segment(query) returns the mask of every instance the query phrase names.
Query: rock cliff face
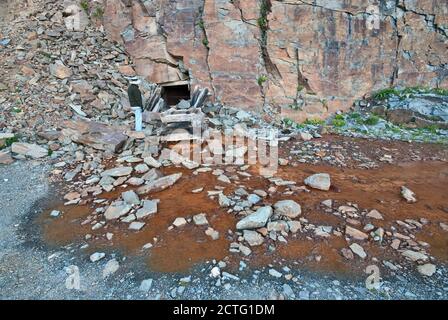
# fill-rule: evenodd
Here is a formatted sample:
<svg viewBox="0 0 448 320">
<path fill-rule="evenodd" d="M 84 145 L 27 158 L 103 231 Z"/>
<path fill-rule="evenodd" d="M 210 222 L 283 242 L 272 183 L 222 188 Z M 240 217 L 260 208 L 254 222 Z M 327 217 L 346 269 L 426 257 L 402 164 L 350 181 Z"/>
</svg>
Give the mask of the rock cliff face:
<svg viewBox="0 0 448 320">
<path fill-rule="evenodd" d="M 444 0 L 367 0 L 186 0 L 105 0 L 104 25 L 113 39 L 122 42 L 134 61 L 137 73 L 156 83 L 169 83 L 188 80 L 193 85 L 209 87 L 214 99 L 227 105 L 259 111 L 265 106 L 270 105 L 283 116 L 299 120 L 324 117 L 335 111 L 348 109 L 355 100 L 370 92 L 391 86 L 415 86 L 448 87 L 448 2 Z"/>
</svg>

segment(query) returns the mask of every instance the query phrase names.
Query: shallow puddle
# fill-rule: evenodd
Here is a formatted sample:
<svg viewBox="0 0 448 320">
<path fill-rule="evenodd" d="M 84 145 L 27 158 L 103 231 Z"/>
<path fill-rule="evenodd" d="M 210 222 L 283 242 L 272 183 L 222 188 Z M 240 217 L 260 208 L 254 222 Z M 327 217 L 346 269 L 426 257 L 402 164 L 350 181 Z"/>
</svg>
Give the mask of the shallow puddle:
<svg viewBox="0 0 448 320">
<path fill-rule="evenodd" d="M 255 268 L 282 260 L 287 265 L 316 270 L 343 273 L 363 272 L 367 262 L 356 259 L 350 262 L 340 255 L 340 250 L 348 245 L 343 237 L 332 236 L 327 239 L 307 239 L 305 235 L 300 233 L 295 237 L 288 235 L 288 244 L 278 243 L 268 240 L 261 246 L 254 249 L 250 257 L 229 253 L 229 244 L 237 239 L 229 234 L 228 229 L 235 231 L 235 225 L 239 218 L 223 209 L 219 208 L 217 199 L 210 199 L 207 195 L 207 190 L 213 190 L 217 184 L 225 187 L 224 193 L 229 194 L 240 185 L 248 190 L 260 189 L 267 190 L 270 182 L 257 175 L 257 168 L 251 168 L 252 178 L 240 177 L 239 182 L 229 185 L 218 182 L 217 177 L 209 173 L 201 173 L 195 176 L 187 169 L 170 167 L 162 169 L 165 174 L 183 171 L 183 177 L 170 189 L 140 197 L 144 199 L 160 199 L 158 212 L 145 220 L 146 226 L 139 232 L 129 231 L 125 222 L 110 222 L 103 228 L 92 232 L 90 224 L 80 225 L 94 210 L 92 203 L 81 206 L 59 206 L 42 214 L 37 222 L 41 224 L 45 241 L 53 245 L 63 245 L 82 240 L 87 233 L 93 235 L 89 250 L 105 248 L 118 249 L 129 255 L 145 255 L 150 270 L 161 272 L 185 272 L 195 264 L 213 259 L 220 260 L 224 259 L 235 268 L 241 259 Z M 280 167 L 277 175 L 287 180 L 297 181 L 298 187 L 310 173 L 328 172 L 332 179 L 332 189 L 327 192 L 314 190 L 286 196 L 279 193 L 265 199 L 264 204 L 272 204 L 281 199 L 293 199 L 302 205 L 302 216 L 315 225 L 344 226 L 345 220 L 323 211 L 320 202 L 330 198 L 336 201 L 336 207 L 350 202 L 355 203 L 362 209 L 377 209 L 384 217 L 383 221 L 372 220 L 375 226 L 389 227 L 397 220 L 427 218 L 431 223 L 415 233 L 417 238 L 430 244 L 429 253 L 441 262 L 448 263 L 448 234 L 439 227 L 440 222 L 448 223 L 448 164 L 440 162 L 417 162 L 398 166 L 386 165 L 376 170 L 344 169 L 327 166 L 300 165 L 296 167 Z M 206 213 L 210 226 L 221 233 L 219 239 L 214 241 L 205 234 L 206 227 L 191 223 L 184 227 L 167 230 L 176 217 L 190 218 L 197 213 Z M 393 260 L 398 256 L 394 250 L 370 242 L 362 244 L 369 257 Z M 400 188 L 404 184 L 416 193 L 419 202 L 409 205 L 400 197 Z M 101 194 L 98 198 L 115 199 L 124 191 L 130 189 L 118 187 L 113 192 Z M 49 218 L 49 212 L 53 209 L 64 211 L 60 218 Z M 146 243 L 152 243 L 153 247 L 145 252 L 142 248 Z M 109 242 L 104 235 L 108 232 L 113 233 L 113 239 Z M 203 187 L 205 191 L 193 195 L 192 190 Z M 275 252 L 268 250 L 268 245 L 275 245 Z M 368 220 L 361 219 L 363 226 Z M 279 192 L 285 187 L 279 187 Z"/>
</svg>

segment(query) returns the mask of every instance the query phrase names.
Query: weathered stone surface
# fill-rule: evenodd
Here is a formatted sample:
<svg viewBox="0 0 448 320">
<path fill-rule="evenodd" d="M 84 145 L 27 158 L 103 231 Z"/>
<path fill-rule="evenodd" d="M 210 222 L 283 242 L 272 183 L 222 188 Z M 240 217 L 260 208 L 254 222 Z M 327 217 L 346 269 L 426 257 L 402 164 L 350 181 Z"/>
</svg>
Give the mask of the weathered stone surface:
<svg viewBox="0 0 448 320">
<path fill-rule="evenodd" d="M 301 230 L 302 226 L 301 228 L 301 223 L 298 221 L 288 221 L 289 231 L 294 234 L 295 233 L 296 233 L 300 230 Z"/>
<path fill-rule="evenodd" d="M 208 223 L 208 219 L 207 221 L 206 215 L 205 213 L 201 213 L 193 216 L 193 221 L 195 224 L 196 225 L 207 225 Z"/>
<path fill-rule="evenodd" d="M 129 228 L 131 230 L 138 231 L 142 229 L 144 227 L 145 223 L 136 221 L 130 223 Z"/>
<path fill-rule="evenodd" d="M 274 211 L 276 215 L 286 216 L 287 217 L 291 218 L 295 218 L 301 214 L 301 207 L 299 204 L 292 200 L 283 200 L 276 202 L 274 205 Z"/>
<path fill-rule="evenodd" d="M 90 261 L 92 262 L 96 262 L 104 258 L 105 257 L 105 253 L 101 252 L 96 252 L 91 255 L 90 256 Z"/>
<path fill-rule="evenodd" d="M 131 167 L 116 167 L 102 172 L 101 175 L 103 177 L 109 176 L 110 177 L 120 177 L 127 176 L 132 173 L 133 168 Z"/>
<path fill-rule="evenodd" d="M 367 255 L 364 250 L 359 244 L 355 243 L 354 243 L 350 245 L 350 248 L 353 252 L 354 253 L 363 259 L 367 257 Z"/>
<path fill-rule="evenodd" d="M 127 205 L 120 205 L 114 206 L 116 205 L 113 205 L 109 206 L 104 214 L 104 217 L 108 220 L 112 220 L 117 219 L 125 215 L 131 210 L 131 206 Z"/>
<path fill-rule="evenodd" d="M 430 0 L 390 2 L 385 5 L 378 5 L 376 0 L 330 1 L 269 1 L 265 18 L 260 16 L 260 0 L 233 1 L 215 0 L 175 0 L 168 2 L 161 0 L 154 0 L 149 2 L 110 0 L 105 5 L 104 24 L 112 39 L 122 42 L 134 60 L 136 72 L 153 82 L 162 83 L 185 80 L 188 69 L 192 84 L 210 88 L 213 99 L 228 105 L 260 110 L 264 102 L 281 108 L 282 116 L 300 120 L 308 118 L 321 118 L 338 110 L 347 110 L 355 100 L 373 91 L 393 85 L 413 86 L 425 83 L 431 86 L 447 87 L 446 66 L 447 18 L 448 2 Z M 266 27 L 260 28 L 256 20 L 263 21 Z M 300 108 L 290 108 L 291 104 Z"/>
<path fill-rule="evenodd" d="M 151 192 L 157 192 L 162 191 L 170 187 L 176 183 L 182 176 L 182 173 L 177 173 L 171 175 L 162 177 L 152 181 L 148 184 L 140 187 L 137 191 L 138 194 L 145 194 Z"/>
<path fill-rule="evenodd" d="M 277 221 L 269 222 L 267 225 L 267 231 L 268 231 L 283 232 L 281 231 L 288 232 L 289 230 L 289 226 L 288 222 L 280 220 L 281 221 Z"/>
<path fill-rule="evenodd" d="M 205 232 L 205 234 L 211 238 L 213 240 L 218 240 L 219 238 L 219 232 L 210 227 L 209 226 Z"/>
<path fill-rule="evenodd" d="M 325 191 L 329 191 L 331 184 L 330 175 L 326 173 L 318 173 L 320 174 L 315 174 L 305 179 L 304 182 L 307 185 L 313 188 Z"/>
<path fill-rule="evenodd" d="M 371 218 L 379 220 L 383 220 L 384 219 L 380 212 L 375 209 L 374 209 L 370 211 L 366 216 Z"/>
<path fill-rule="evenodd" d="M 222 193 L 221 192 L 218 196 L 218 200 L 220 207 L 226 207 L 230 206 L 231 202 L 231 201 L 227 196 Z"/>
<path fill-rule="evenodd" d="M 4 151 L 0 151 L 0 164 L 5 164 L 5 165 L 13 163 L 14 161 L 10 154 L 8 152 Z"/>
<path fill-rule="evenodd" d="M 64 65 L 62 61 L 58 60 L 53 64 L 50 65 L 50 73 L 54 76 L 60 79 L 64 79 L 69 77 L 73 74 L 70 68 Z"/>
<path fill-rule="evenodd" d="M 150 156 L 148 157 L 146 157 L 143 159 L 146 164 L 151 167 L 158 168 L 162 165 L 157 161 L 157 160 Z"/>
<path fill-rule="evenodd" d="M 432 264 L 425 264 L 417 267 L 417 269 L 422 275 L 429 276 L 429 277 L 433 275 L 436 271 L 436 266 Z"/>
<path fill-rule="evenodd" d="M 255 231 L 249 230 L 244 230 L 243 235 L 245 241 L 251 246 L 258 246 L 262 244 L 263 244 L 264 240 L 263 236 L 259 233 Z"/>
<path fill-rule="evenodd" d="M 127 141 L 128 136 L 123 133 L 126 129 L 119 127 L 113 126 L 93 121 L 81 120 L 74 120 L 72 121 L 65 121 L 63 124 L 62 135 L 69 138 L 74 142 L 90 146 L 99 150 L 109 150 L 115 152 L 119 152 Z"/>
<path fill-rule="evenodd" d="M 119 268 L 119 263 L 116 259 L 112 259 L 108 261 L 105 266 L 102 273 L 103 277 L 103 278 L 107 278 L 109 276 L 115 273 Z"/>
<path fill-rule="evenodd" d="M 138 205 L 140 204 L 140 200 L 138 196 L 134 191 L 130 190 L 129 191 L 123 192 L 122 195 L 123 200 L 128 204 L 133 205 Z"/>
<path fill-rule="evenodd" d="M 35 144 L 24 143 L 14 142 L 11 147 L 11 151 L 14 153 L 33 158 L 33 159 L 42 158 L 48 155 L 48 150 Z"/>
<path fill-rule="evenodd" d="M 137 209 L 136 215 L 137 219 L 141 219 L 153 214 L 157 213 L 157 206 L 159 201 L 157 200 L 143 200 L 143 207 L 138 210 Z"/>
<path fill-rule="evenodd" d="M 181 227 L 187 224 L 187 223 L 186 219 L 182 217 L 180 217 L 176 218 L 173 222 L 173 225 L 176 227 Z"/>
<path fill-rule="evenodd" d="M 417 202 L 416 196 L 414 192 L 408 188 L 404 186 L 402 186 L 401 189 L 401 194 L 404 199 L 409 203 L 413 203 Z"/>
<path fill-rule="evenodd" d="M 353 238 L 357 240 L 364 240 L 368 239 L 368 235 L 365 233 L 359 230 L 349 226 L 346 226 L 345 233 Z"/>
<path fill-rule="evenodd" d="M 260 207 L 256 212 L 249 215 L 244 218 L 237 223 L 236 228 L 239 230 L 248 229 L 252 229 L 264 227 L 267 223 L 268 219 L 272 216 L 273 212 L 273 211 L 272 207 L 268 206 L 264 207 Z"/>
<path fill-rule="evenodd" d="M 416 251 L 410 250 L 404 250 L 406 251 L 402 252 L 402 255 L 408 258 L 413 261 L 417 261 L 421 260 L 422 261 L 426 261 L 429 259 L 428 256 L 422 253 Z"/>
</svg>

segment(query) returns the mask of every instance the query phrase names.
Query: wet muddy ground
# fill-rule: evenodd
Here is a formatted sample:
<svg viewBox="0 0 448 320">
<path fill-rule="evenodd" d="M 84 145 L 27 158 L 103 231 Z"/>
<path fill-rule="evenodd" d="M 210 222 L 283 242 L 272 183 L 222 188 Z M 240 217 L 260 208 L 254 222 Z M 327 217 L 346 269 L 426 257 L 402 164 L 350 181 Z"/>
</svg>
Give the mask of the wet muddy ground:
<svg viewBox="0 0 448 320">
<path fill-rule="evenodd" d="M 218 182 L 216 176 L 206 172 L 196 175 L 184 168 L 168 167 L 163 169 L 164 173 L 183 172 L 183 177 L 170 189 L 140 198 L 160 199 L 158 213 L 146 219 L 146 226 L 140 231 L 130 231 L 124 222 L 110 222 L 102 229 L 93 232 L 90 224 L 82 224 L 96 207 L 91 198 L 85 198 L 78 206 L 64 206 L 62 196 L 71 189 L 68 184 L 57 182 L 44 194 L 42 187 L 48 179 L 42 175 L 43 169 L 29 169 L 30 162 L 19 162 L 0 169 L 0 192 L 3 196 L 5 207 L 0 214 L 3 218 L 0 258 L 0 298 L 69 299 L 276 299 L 284 289 L 284 285 L 289 284 L 298 299 L 446 299 L 448 293 L 447 278 L 447 233 L 441 229 L 439 222 L 448 223 L 446 192 L 448 169 L 445 150 L 433 145 L 419 145 L 414 151 L 406 148 L 406 143 L 392 164 L 376 161 L 377 169 L 358 168 L 359 160 L 346 167 L 326 164 L 324 160 L 315 165 L 296 163 L 291 159 L 289 166 L 280 166 L 278 176 L 295 181 L 300 187 L 304 178 L 313 173 L 325 171 L 331 174 L 333 186 L 329 192 L 314 190 L 308 192 L 298 189 L 290 194 L 283 194 L 284 186 L 263 200 L 263 204 L 271 204 L 280 199 L 293 199 L 302 205 L 302 217 L 315 224 L 341 228 L 348 223 L 324 209 L 321 200 L 334 199 L 333 208 L 355 202 L 361 210 L 378 209 L 385 219 L 370 221 L 363 215 L 361 225 L 370 222 L 388 229 L 394 226 L 400 231 L 397 220 L 426 218 L 429 222 L 420 229 L 411 231 L 416 240 L 429 243 L 427 250 L 438 270 L 432 277 L 425 277 L 416 272 L 416 264 L 405 260 L 397 251 L 390 248 L 387 241 L 383 246 L 371 240 L 359 242 L 368 254 L 368 259 L 345 260 L 339 249 L 349 246 L 345 238 L 332 235 L 328 239 L 318 238 L 312 233 L 288 234 L 287 243 L 274 242 L 268 238 L 261 247 L 252 247 L 253 251 L 249 257 L 229 252 L 229 245 L 237 236 L 228 234 L 228 230 L 235 230 L 235 224 L 241 217 L 220 208 L 217 199 L 209 199 L 206 191 L 222 185 L 225 194 L 230 194 L 236 187 L 243 186 L 249 191 L 268 188 L 268 180 L 258 175 L 258 167 L 254 166 L 249 169 L 251 177 L 241 176 L 238 183 L 227 185 Z M 188 218 L 200 212 L 205 212 L 210 225 L 221 233 L 219 240 L 213 241 L 203 233 L 205 229 L 191 223 L 180 229 L 167 230 L 177 216 Z M 220 287 L 210 275 L 213 259 L 226 261 L 227 266 L 224 270 L 238 276 L 240 280 L 226 280 Z M 382 286 L 379 292 L 365 290 L 366 265 L 380 266 Z M 68 290 L 65 285 L 68 265 L 78 265 L 81 276 L 81 290 Z M 408 204 L 400 197 L 399 188 L 404 184 L 417 193 L 418 203 Z M 104 280 L 102 273 L 107 261 L 113 258 L 121 265 L 115 275 Z M 102 194 L 95 198 L 113 201 L 129 188 L 118 187 L 111 192 Z M 144 293 L 139 288 L 141 281 L 148 278 L 155 279 L 150 292 Z M 405 267 L 399 272 L 393 272 L 381 264 L 383 259 Z M 93 264 L 89 259 L 89 254 L 99 251 L 106 252 L 106 258 Z M 271 267 L 282 272 L 284 277 L 277 279 L 269 274 Z M 368 153 L 370 141 L 353 141 Z M 54 209 L 62 210 L 63 214 L 57 218 L 50 217 L 49 212 Z M 204 186 L 204 192 L 194 195 L 191 191 Z M 191 277 L 191 283 L 181 284 L 185 276 Z M 417 151 L 423 160 L 412 160 Z M 145 243 L 152 243 L 154 247 L 143 250 Z M 105 233 L 113 233 L 113 240 L 107 240 Z M 381 152 L 375 151 L 375 158 L 381 158 Z M 107 165 L 114 166 L 116 162 L 112 158 Z M 50 181 L 58 180 L 50 173 Z M 284 278 L 290 273 L 293 281 Z M 242 261 L 250 267 L 241 268 Z M 224 170 L 235 171 L 230 166 Z"/>
<path fill-rule="evenodd" d="M 217 181 L 215 176 L 210 173 L 192 174 L 189 169 L 170 167 L 162 170 L 165 174 L 184 172 L 181 180 L 168 190 L 148 195 L 141 199 L 160 199 L 158 213 L 145 219 L 146 226 L 138 232 L 128 230 L 128 224 L 121 222 L 108 223 L 104 229 L 92 232 L 91 225 L 82 223 L 94 211 L 95 205 L 88 199 L 84 205 L 70 206 L 58 205 L 50 207 L 38 217 L 36 222 L 41 226 L 44 241 L 53 246 L 60 246 L 72 243 L 89 243 L 86 254 L 101 250 L 118 250 L 126 255 L 144 257 L 148 270 L 164 273 L 187 273 L 197 264 L 214 259 L 226 261 L 230 269 L 236 271 L 241 260 L 254 268 L 278 263 L 296 265 L 304 269 L 345 274 L 362 274 L 369 262 L 358 259 L 346 260 L 339 251 L 348 245 L 344 237 L 332 236 L 324 240 L 302 233 L 287 238 L 288 243 L 275 243 L 270 239 L 261 246 L 253 249 L 253 253 L 248 257 L 229 252 L 229 244 L 237 238 L 229 230 L 235 231 L 235 224 L 240 218 L 218 206 L 217 199 L 209 199 L 206 190 L 213 190 L 216 185 L 223 186 L 225 195 L 231 192 L 237 187 L 243 187 L 249 191 L 258 189 L 267 190 L 270 182 L 258 175 L 257 167 L 250 168 L 251 177 L 241 177 L 238 184 L 226 185 Z M 388 229 L 398 220 L 426 218 L 430 222 L 415 233 L 417 241 L 423 241 L 429 244 L 428 252 L 443 264 L 448 263 L 448 234 L 440 228 L 439 222 L 448 223 L 448 204 L 447 200 L 448 166 L 447 162 L 419 161 L 396 164 L 383 164 L 374 170 L 338 168 L 333 166 L 302 164 L 280 167 L 277 175 L 287 180 L 297 181 L 299 187 L 307 176 L 320 172 L 328 172 L 332 178 L 332 189 L 327 192 L 315 190 L 284 195 L 280 186 L 275 194 L 264 199 L 264 204 L 272 204 L 281 199 L 291 199 L 301 204 L 303 218 L 316 225 L 344 227 L 341 218 L 326 212 L 321 204 L 322 200 L 333 199 L 335 207 L 349 203 L 356 203 L 360 209 L 380 211 L 385 220 L 374 221 L 375 225 Z M 221 234 L 215 242 L 204 234 L 206 227 L 195 226 L 192 222 L 183 228 L 167 230 L 176 217 L 190 218 L 197 213 L 206 213 L 210 225 Z M 380 260 L 397 261 L 404 259 L 387 245 L 367 242 L 362 245 L 369 256 Z M 401 198 L 399 190 L 401 185 L 405 185 L 417 194 L 418 203 L 408 204 Z M 97 198 L 112 200 L 118 198 L 122 192 L 131 189 L 119 187 L 114 191 L 102 194 Z M 62 216 L 56 219 L 49 216 L 49 212 L 54 209 L 62 211 Z M 113 239 L 109 241 L 105 236 L 106 232 L 114 234 Z M 202 187 L 204 191 L 196 195 L 191 191 Z M 148 243 L 153 243 L 153 247 L 146 250 L 141 248 Z M 85 241 L 86 234 L 93 235 L 92 239 Z M 270 245 L 275 245 L 275 251 L 268 250 Z"/>
</svg>

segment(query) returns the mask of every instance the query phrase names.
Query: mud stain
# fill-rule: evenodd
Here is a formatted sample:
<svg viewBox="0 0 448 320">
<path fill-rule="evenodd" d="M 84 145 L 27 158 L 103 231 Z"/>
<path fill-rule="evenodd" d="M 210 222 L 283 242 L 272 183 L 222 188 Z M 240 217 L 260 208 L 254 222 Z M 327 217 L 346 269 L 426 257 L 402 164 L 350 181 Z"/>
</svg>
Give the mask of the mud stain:
<svg viewBox="0 0 448 320">
<path fill-rule="evenodd" d="M 58 218 L 49 218 L 49 211 L 42 214 L 38 219 L 46 242 L 53 245 L 64 245 L 84 239 L 86 234 L 91 234 L 90 247 L 96 249 L 118 249 L 129 255 L 144 255 L 150 269 L 157 272 L 186 272 L 196 264 L 213 259 L 224 260 L 235 269 L 241 260 L 255 267 L 278 263 L 325 272 L 336 272 L 342 274 L 363 273 L 370 259 L 347 261 L 339 251 L 349 245 L 343 236 L 331 235 L 329 239 L 308 238 L 306 234 L 288 235 L 286 244 L 266 240 L 262 246 L 253 248 L 253 253 L 248 257 L 228 252 L 230 243 L 237 240 L 237 235 L 228 233 L 235 230 L 235 224 L 241 218 L 219 207 L 217 199 L 210 199 L 207 195 L 207 190 L 214 190 L 215 186 L 222 186 L 226 195 L 241 185 L 249 192 L 258 189 L 267 190 L 271 185 L 268 180 L 258 175 L 256 166 L 250 169 L 252 177 L 242 177 L 230 185 L 218 182 L 217 177 L 208 172 L 193 175 L 192 171 L 182 168 L 170 167 L 161 170 L 166 174 L 182 171 L 183 177 L 169 190 L 142 196 L 141 199 L 160 199 L 159 208 L 156 214 L 145 219 L 146 226 L 139 232 L 129 231 L 125 222 L 110 222 L 100 230 L 92 231 L 91 226 L 96 220 L 92 214 L 97 206 L 90 200 L 83 206 L 57 206 L 64 213 Z M 300 165 L 296 167 L 280 167 L 277 175 L 287 180 L 296 181 L 299 187 L 310 173 L 328 172 L 332 179 L 332 189 L 327 192 L 314 190 L 310 192 L 296 191 L 291 195 L 281 194 L 285 187 L 278 187 L 277 192 L 264 199 L 264 204 L 273 204 L 280 199 L 293 199 L 302 205 L 302 217 L 314 224 L 343 228 L 346 223 L 344 219 L 325 211 L 321 204 L 323 200 L 330 199 L 334 201 L 333 209 L 348 202 L 356 203 L 363 210 L 375 209 L 381 212 L 385 220 L 360 219 L 360 230 L 367 222 L 388 229 L 398 220 L 426 218 L 430 223 L 415 233 L 417 240 L 426 242 L 430 245 L 428 252 L 441 262 L 448 263 L 448 234 L 439 227 L 440 222 L 448 223 L 448 197 L 448 164 L 443 162 L 415 162 L 398 165 L 385 165 L 375 170 L 353 169 L 344 169 L 328 166 Z M 214 241 L 205 234 L 206 226 L 195 226 L 191 221 L 187 226 L 167 230 L 176 217 L 190 218 L 197 213 L 206 213 L 209 225 L 220 233 L 219 239 Z M 363 242 L 362 245 L 370 258 L 396 260 L 400 258 L 399 254 L 390 248 L 371 242 Z M 417 194 L 418 203 L 408 205 L 400 196 L 401 185 L 406 185 Z M 112 200 L 118 198 L 123 191 L 129 189 L 120 187 L 111 192 L 102 194 L 96 198 Z M 154 246 L 146 251 L 141 248 L 149 242 Z M 227 168 L 229 176 L 237 175 L 236 170 Z M 115 234 L 110 242 L 105 236 L 107 232 Z M 195 194 L 191 191 L 202 187 L 205 191 Z M 87 224 L 81 225 L 89 216 L 91 221 Z M 275 251 L 269 250 L 269 246 L 275 246 Z"/>
</svg>

